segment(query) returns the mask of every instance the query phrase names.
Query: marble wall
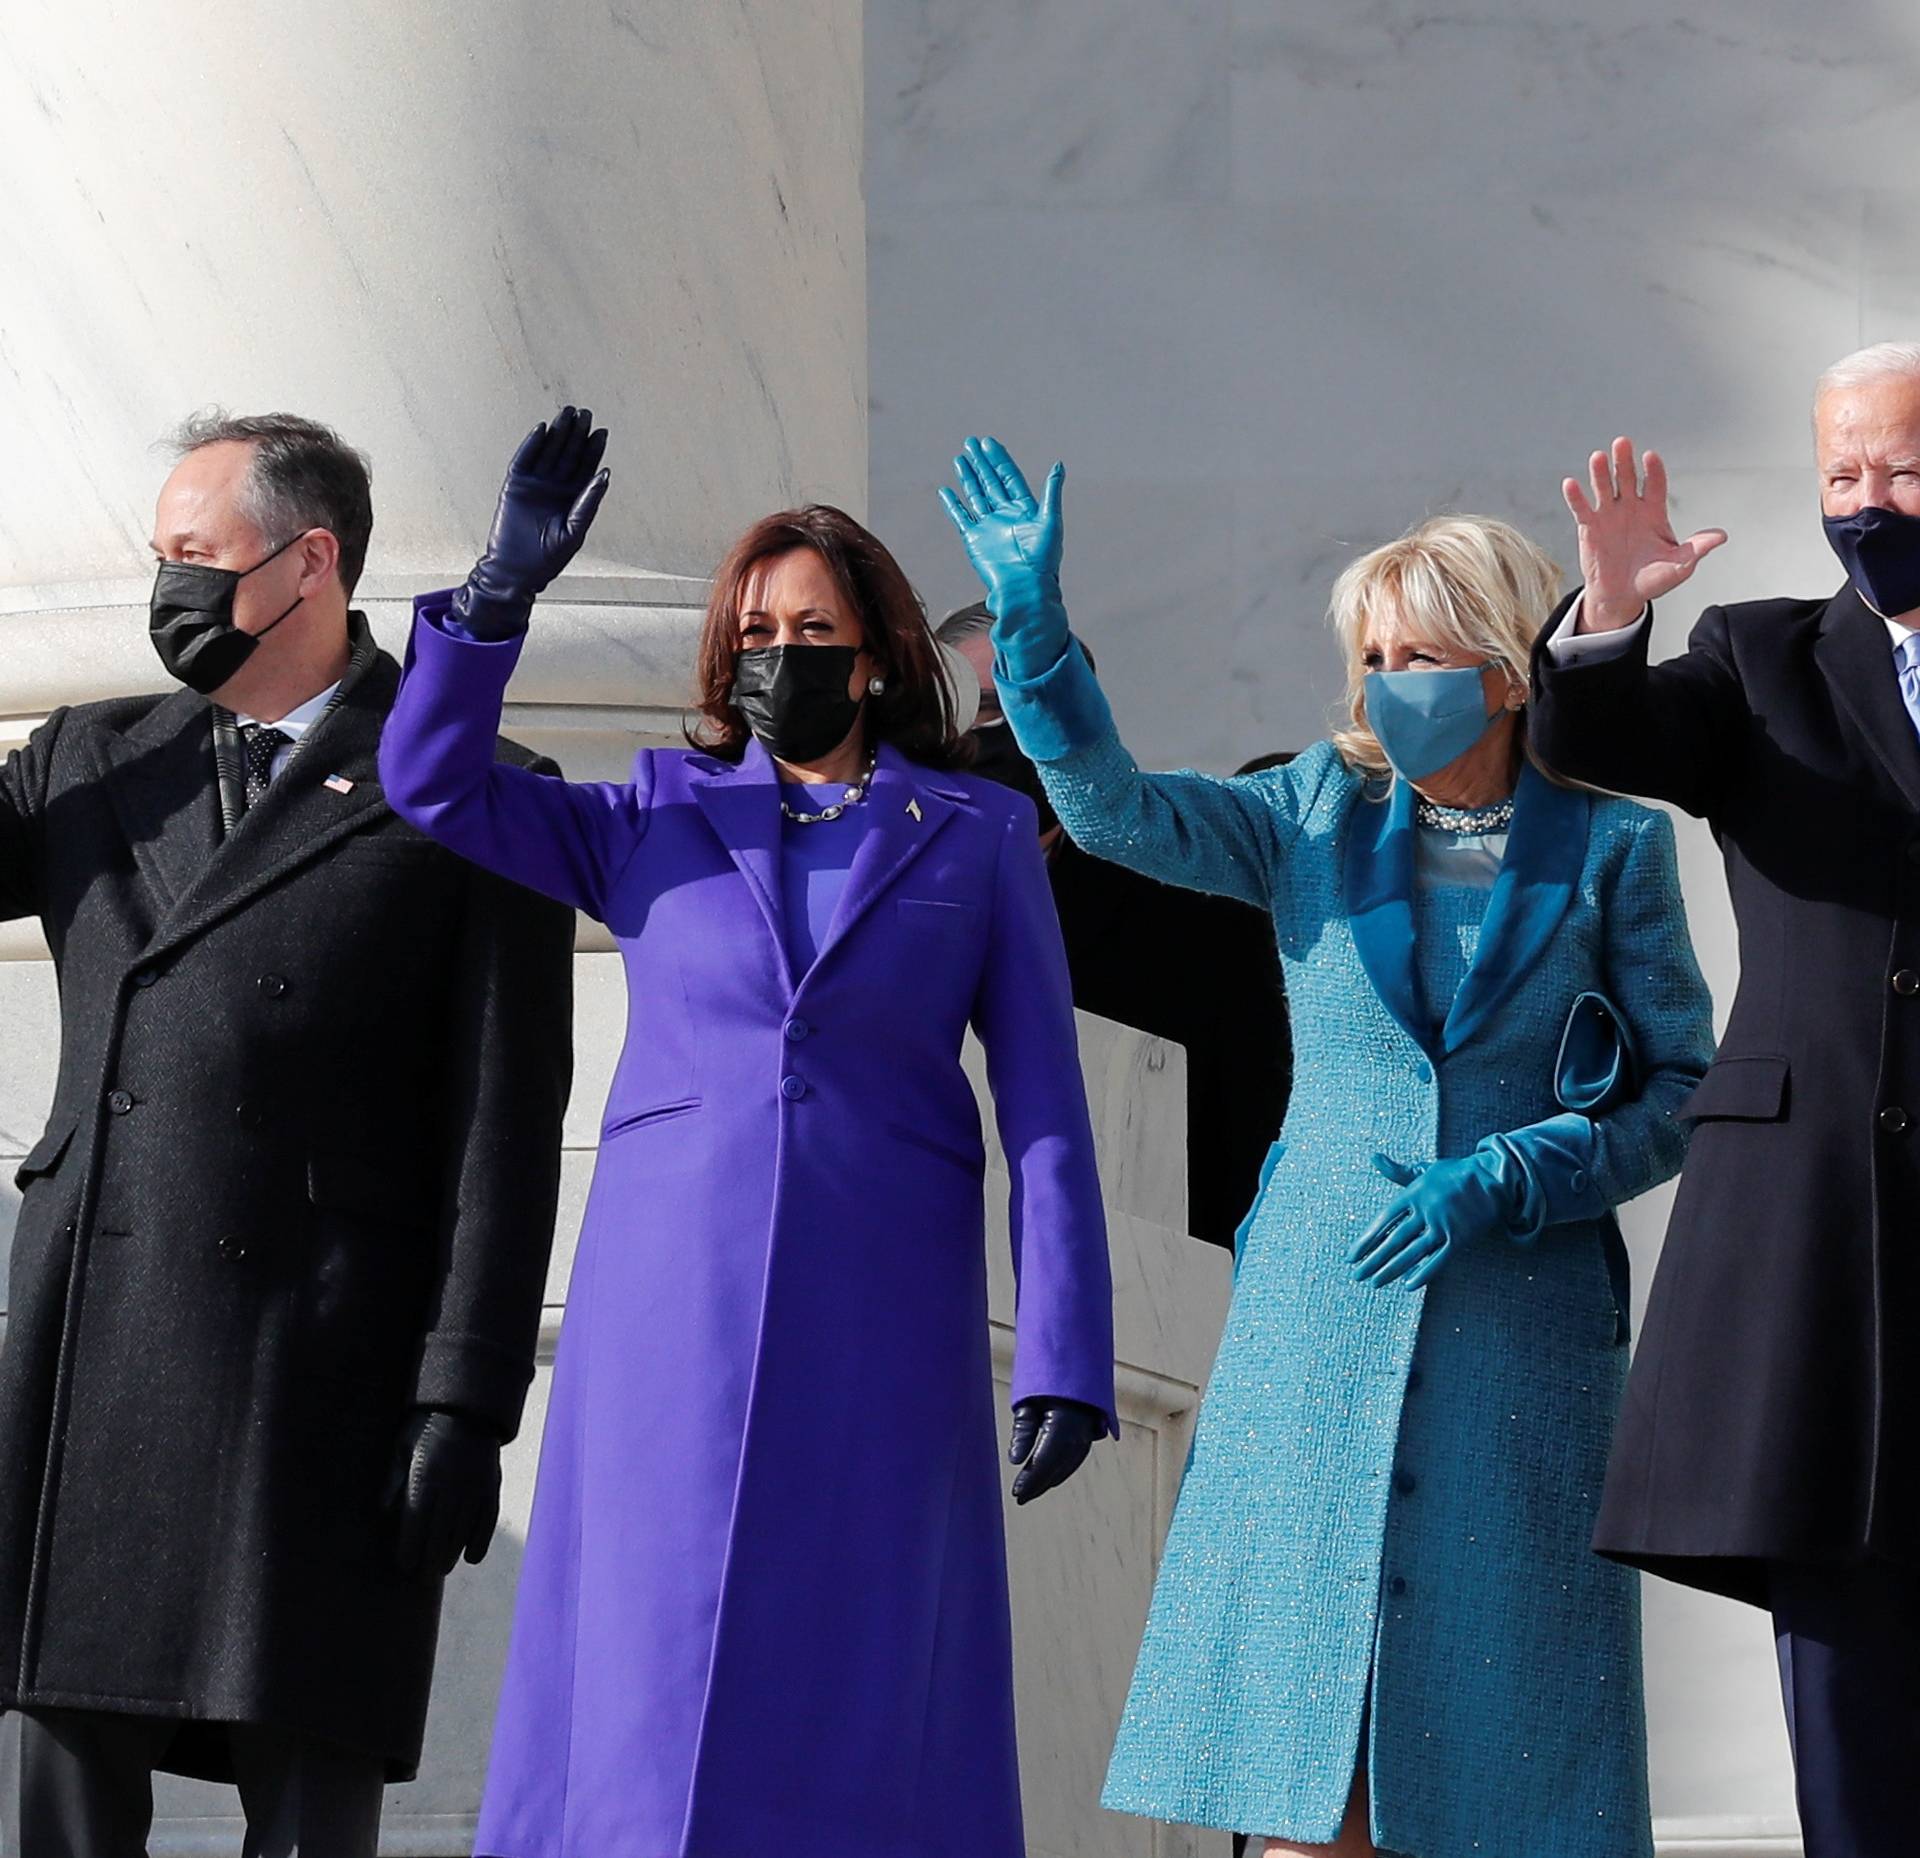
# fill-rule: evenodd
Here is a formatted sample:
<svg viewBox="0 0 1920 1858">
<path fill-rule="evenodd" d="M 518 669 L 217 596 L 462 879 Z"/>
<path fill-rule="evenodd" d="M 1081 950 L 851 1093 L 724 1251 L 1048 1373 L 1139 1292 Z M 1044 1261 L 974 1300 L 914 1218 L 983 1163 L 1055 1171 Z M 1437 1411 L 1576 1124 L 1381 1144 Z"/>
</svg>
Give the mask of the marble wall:
<svg viewBox="0 0 1920 1858">
<path fill-rule="evenodd" d="M 1558 481 L 1621 430 L 1668 455 L 1681 525 L 1724 525 L 1733 538 L 1664 613 L 1663 648 L 1678 648 L 1692 610 L 1708 601 L 1829 591 L 1841 579 L 1818 530 L 1808 437 L 1808 392 L 1823 364 L 1865 341 L 1920 334 L 1920 184 L 1904 155 L 1920 125 L 1920 13 L 1896 0 L 1680 0 L 1500 0 L 1438 9 L 1415 0 L 1134 0 L 1041 6 L 1030 0 L 886 0 L 867 9 L 871 513 L 936 611 L 976 594 L 932 491 L 962 435 L 993 430 L 1037 471 L 1068 461 L 1066 595 L 1143 762 L 1220 768 L 1321 734 L 1341 676 L 1322 621 L 1328 587 L 1343 562 L 1431 511 L 1468 508 L 1515 520 L 1570 566 L 1576 552 Z M 1650 1583 L 1647 1599 L 1655 1794 L 1664 1838 L 1676 1851 L 1788 1850 L 1794 1818 L 1767 1631 L 1759 1616 Z M 1697 942 L 1723 1008 L 1735 973 L 1731 926 L 1712 844 L 1691 826 L 1682 843 Z M 1628 1218 L 1642 1285 L 1656 1255 L 1666 1195 Z"/>
</svg>

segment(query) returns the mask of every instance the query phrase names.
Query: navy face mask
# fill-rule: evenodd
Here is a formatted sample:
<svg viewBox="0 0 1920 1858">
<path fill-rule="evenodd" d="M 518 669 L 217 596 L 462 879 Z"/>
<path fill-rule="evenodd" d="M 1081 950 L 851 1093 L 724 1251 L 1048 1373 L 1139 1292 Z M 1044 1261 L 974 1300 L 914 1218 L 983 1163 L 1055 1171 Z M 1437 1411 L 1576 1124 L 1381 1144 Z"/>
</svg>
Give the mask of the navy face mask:
<svg viewBox="0 0 1920 1858">
<path fill-rule="evenodd" d="M 1866 506 L 1851 516 L 1822 518 L 1827 539 L 1844 566 L 1855 589 L 1876 613 L 1889 619 L 1920 608 L 1920 518 L 1880 506 Z"/>
<path fill-rule="evenodd" d="M 150 638 L 165 670 L 179 681 L 203 695 L 210 695 L 227 682 L 253 654 L 262 638 L 303 603 L 303 595 L 258 633 L 244 632 L 234 624 L 233 611 L 240 581 L 270 563 L 310 531 L 299 531 L 247 570 L 237 571 L 196 563 L 163 561 L 157 566 L 150 602 Z"/>
</svg>

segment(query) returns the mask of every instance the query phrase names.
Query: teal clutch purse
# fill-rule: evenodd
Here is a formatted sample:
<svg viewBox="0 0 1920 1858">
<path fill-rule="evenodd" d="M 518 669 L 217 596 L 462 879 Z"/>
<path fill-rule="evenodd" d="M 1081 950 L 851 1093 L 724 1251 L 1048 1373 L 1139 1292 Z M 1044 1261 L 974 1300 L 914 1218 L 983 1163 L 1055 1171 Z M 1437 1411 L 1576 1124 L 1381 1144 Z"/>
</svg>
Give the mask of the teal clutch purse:
<svg viewBox="0 0 1920 1858">
<path fill-rule="evenodd" d="M 1563 1109 L 1592 1117 L 1600 1115 L 1639 1093 L 1639 1071 L 1631 1033 L 1622 1014 L 1605 995 L 1595 990 L 1579 993 L 1572 1005 L 1556 1057 L 1554 1083 L 1556 1099 Z"/>
</svg>

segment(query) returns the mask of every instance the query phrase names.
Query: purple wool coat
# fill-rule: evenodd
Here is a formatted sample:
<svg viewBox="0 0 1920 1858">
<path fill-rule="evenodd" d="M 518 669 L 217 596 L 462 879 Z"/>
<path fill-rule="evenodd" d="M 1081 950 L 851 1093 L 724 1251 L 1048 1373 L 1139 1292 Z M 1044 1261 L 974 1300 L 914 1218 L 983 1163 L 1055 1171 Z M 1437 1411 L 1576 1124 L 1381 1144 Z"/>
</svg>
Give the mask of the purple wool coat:
<svg viewBox="0 0 1920 1858">
<path fill-rule="evenodd" d="M 520 642 L 474 643 L 444 630 L 440 595 L 424 597 L 380 758 L 387 799 L 407 820 L 478 863 L 589 912 L 613 930 L 627 966 L 630 1008 L 570 1288 L 476 1852 L 495 1858 L 737 1858 L 765 1848 L 792 1858 L 1022 1858 L 1001 1496 L 986 1313 L 982 1135 L 960 1051 L 970 1024 L 982 1039 L 1008 1168 L 1019 1297 L 1013 1395 L 1065 1395 L 1113 1414 L 1110 1272 L 1065 963 L 1029 801 L 982 778 L 925 769 L 882 747 L 867 803 L 873 812 L 827 941 L 805 975 L 788 972 L 780 885 L 778 776 L 757 743 L 738 766 L 693 751 L 641 750 L 627 784 L 577 784 L 493 762 L 495 728 Z"/>
</svg>

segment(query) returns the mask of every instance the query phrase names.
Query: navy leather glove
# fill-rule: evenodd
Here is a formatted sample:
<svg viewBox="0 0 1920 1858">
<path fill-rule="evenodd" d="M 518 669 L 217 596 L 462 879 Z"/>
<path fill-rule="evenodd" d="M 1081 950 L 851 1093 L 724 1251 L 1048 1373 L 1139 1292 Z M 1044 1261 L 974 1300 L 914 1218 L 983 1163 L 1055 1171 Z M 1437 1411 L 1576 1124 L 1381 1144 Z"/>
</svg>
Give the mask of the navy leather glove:
<svg viewBox="0 0 1920 1858">
<path fill-rule="evenodd" d="M 486 548 L 451 604 L 452 619 L 471 637 L 494 641 L 525 631 L 534 598 L 556 578 L 579 551 L 608 486 L 609 473 L 600 467 L 608 433 L 593 430 L 591 411 L 566 406 L 552 423 L 542 422 L 523 440 L 507 470 Z"/>
<path fill-rule="evenodd" d="M 1056 462 L 1037 501 L 1016 463 L 998 440 L 969 437 L 954 464 L 961 491 L 941 487 L 941 501 L 966 545 L 969 558 L 986 589 L 986 603 L 995 620 L 992 630 L 997 672 L 1016 683 L 1029 683 L 1054 667 L 1068 648 L 1068 622 L 1058 583 L 1063 544 L 1062 492 L 1065 466 Z"/>
<path fill-rule="evenodd" d="M 492 1431 L 462 1413 L 446 1409 L 418 1408 L 411 1414 L 399 1444 L 387 1492 L 388 1506 L 400 1511 L 396 1557 L 403 1572 L 445 1577 L 462 1557 L 477 1565 L 484 1557 L 497 1525 L 501 1490 L 501 1441 Z"/>
<path fill-rule="evenodd" d="M 1081 1467 L 1093 1444 L 1107 1430 L 1104 1415 L 1094 1406 L 1068 1399 L 1051 1397 L 1029 1397 L 1015 1404 L 1009 1454 L 1009 1462 L 1022 1467 L 1012 1486 L 1015 1504 L 1024 1504 L 1067 1480 Z"/>
<path fill-rule="evenodd" d="M 1456 1251 L 1490 1236 L 1512 1236 L 1525 1202 L 1525 1181 L 1499 1152 L 1483 1148 L 1461 1157 L 1441 1160 L 1419 1169 L 1407 1168 L 1380 1154 L 1373 1158 L 1376 1169 L 1403 1188 L 1382 1214 L 1353 1245 L 1346 1256 L 1356 1280 L 1377 1287 L 1403 1279 L 1407 1289 L 1419 1288 L 1434 1277 Z"/>
</svg>

